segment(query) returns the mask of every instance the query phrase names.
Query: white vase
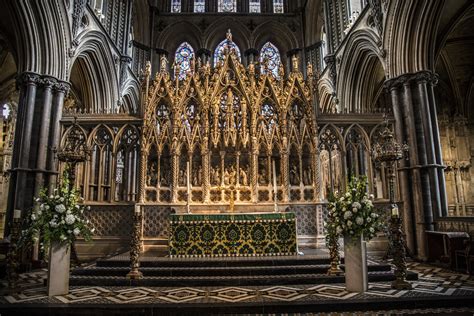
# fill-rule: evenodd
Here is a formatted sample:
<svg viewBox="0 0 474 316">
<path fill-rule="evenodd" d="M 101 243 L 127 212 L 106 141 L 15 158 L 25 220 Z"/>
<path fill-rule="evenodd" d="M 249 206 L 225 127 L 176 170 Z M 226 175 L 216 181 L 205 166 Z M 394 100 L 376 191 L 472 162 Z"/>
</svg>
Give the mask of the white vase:
<svg viewBox="0 0 474 316">
<path fill-rule="evenodd" d="M 367 267 L 366 244 L 362 236 L 359 238 L 353 239 L 349 236 L 344 236 L 344 254 L 345 276 L 346 290 L 352 292 L 366 292 L 368 288 L 368 271 Z"/>
<path fill-rule="evenodd" d="M 49 262 L 48 273 L 48 296 L 65 295 L 69 293 L 69 284 L 70 262 L 70 254 L 71 252 L 69 243 L 52 242 L 50 246 Z"/>
</svg>

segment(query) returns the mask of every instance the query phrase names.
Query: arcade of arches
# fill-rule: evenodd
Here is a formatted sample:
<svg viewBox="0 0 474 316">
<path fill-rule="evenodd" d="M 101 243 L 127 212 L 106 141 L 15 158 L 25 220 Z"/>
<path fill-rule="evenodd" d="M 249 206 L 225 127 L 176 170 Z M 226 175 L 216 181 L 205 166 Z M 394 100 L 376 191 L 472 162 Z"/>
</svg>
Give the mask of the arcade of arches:
<svg viewBox="0 0 474 316">
<path fill-rule="evenodd" d="M 398 141 L 408 145 L 407 158 L 399 162 L 396 183 L 396 197 L 402 211 L 407 246 L 418 259 L 427 258 L 426 230 L 473 232 L 474 200 L 474 44 L 471 31 L 474 26 L 474 5 L 471 1 L 415 0 L 310 0 L 252 1 L 60 0 L 42 1 L 6 1 L 0 15 L 0 103 L 3 108 L 0 148 L 0 210 L 7 237 L 14 210 L 28 210 L 42 187 L 53 188 L 63 167 L 55 153 L 66 146 L 72 132 L 86 143 L 91 153 L 87 161 L 77 165 L 75 182 L 91 211 L 88 215 L 96 228 L 93 244 L 76 243 L 80 257 L 101 257 L 128 245 L 134 209 L 138 204 L 143 214 L 142 244 L 146 248 L 166 248 L 169 214 L 187 212 L 258 212 L 289 209 L 297 214 L 299 245 L 323 246 L 327 198 L 331 192 L 344 191 L 350 175 L 365 175 L 380 208 L 388 203 L 387 172 L 371 155 L 386 118 Z"/>
</svg>

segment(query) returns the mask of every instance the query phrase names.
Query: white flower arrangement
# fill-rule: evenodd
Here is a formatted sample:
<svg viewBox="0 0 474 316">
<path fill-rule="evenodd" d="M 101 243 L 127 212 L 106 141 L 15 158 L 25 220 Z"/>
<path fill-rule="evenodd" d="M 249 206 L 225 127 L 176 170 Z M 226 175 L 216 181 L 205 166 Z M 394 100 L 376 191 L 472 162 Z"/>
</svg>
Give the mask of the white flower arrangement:
<svg viewBox="0 0 474 316">
<path fill-rule="evenodd" d="M 35 199 L 35 206 L 31 212 L 27 225 L 27 229 L 23 231 L 22 236 L 21 243 L 26 244 L 41 236 L 43 245 L 48 245 L 52 242 L 61 242 L 72 243 L 77 237 L 82 236 L 87 241 L 91 239 L 94 229 L 90 227 L 90 222 L 84 217 L 84 211 L 90 208 L 78 203 L 82 200 L 75 188 L 70 188 L 66 169 L 63 175 L 60 187 L 54 190 L 53 194 L 48 195 L 46 190 L 42 190 L 39 197 Z"/>
<path fill-rule="evenodd" d="M 365 177 L 360 178 L 352 177 L 346 193 L 339 196 L 332 196 L 328 205 L 328 218 L 326 225 L 327 236 L 326 240 L 336 240 L 341 236 L 348 236 L 354 239 L 358 238 L 362 235 L 367 240 L 372 239 L 380 229 L 381 225 L 379 215 L 375 209 L 372 200 L 374 196 L 367 193 L 367 181 Z"/>
</svg>

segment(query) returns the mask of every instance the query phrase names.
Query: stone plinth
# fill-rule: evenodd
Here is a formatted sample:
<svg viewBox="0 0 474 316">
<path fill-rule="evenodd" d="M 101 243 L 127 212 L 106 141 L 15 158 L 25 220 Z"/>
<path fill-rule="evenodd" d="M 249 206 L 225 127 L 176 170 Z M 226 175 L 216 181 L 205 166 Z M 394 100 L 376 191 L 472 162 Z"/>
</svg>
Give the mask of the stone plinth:
<svg viewBox="0 0 474 316">
<path fill-rule="evenodd" d="M 366 250 L 366 243 L 363 239 L 362 236 L 356 240 L 346 236 L 344 239 L 344 248 L 345 276 L 346 290 L 352 292 L 366 292 L 368 288 L 368 274 Z"/>
<path fill-rule="evenodd" d="M 48 295 L 50 296 L 63 295 L 68 294 L 69 290 L 70 258 L 70 254 L 71 252 L 69 244 L 55 242 L 51 244 L 50 251 L 49 263 L 48 272 Z"/>
</svg>

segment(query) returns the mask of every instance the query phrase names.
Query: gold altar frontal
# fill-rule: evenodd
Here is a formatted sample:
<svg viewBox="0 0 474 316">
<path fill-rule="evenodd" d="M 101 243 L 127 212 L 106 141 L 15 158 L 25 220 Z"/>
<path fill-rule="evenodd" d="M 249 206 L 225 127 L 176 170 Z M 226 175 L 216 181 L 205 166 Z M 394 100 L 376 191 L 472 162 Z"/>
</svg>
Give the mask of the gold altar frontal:
<svg viewBox="0 0 474 316">
<path fill-rule="evenodd" d="M 178 214 L 170 216 L 170 227 L 169 250 L 170 257 L 227 257 L 250 256 L 274 256 L 297 255 L 296 217 L 294 213 L 242 213 L 240 214 Z"/>
</svg>

